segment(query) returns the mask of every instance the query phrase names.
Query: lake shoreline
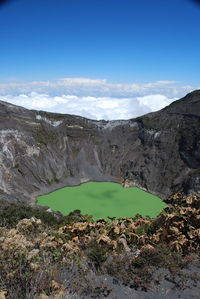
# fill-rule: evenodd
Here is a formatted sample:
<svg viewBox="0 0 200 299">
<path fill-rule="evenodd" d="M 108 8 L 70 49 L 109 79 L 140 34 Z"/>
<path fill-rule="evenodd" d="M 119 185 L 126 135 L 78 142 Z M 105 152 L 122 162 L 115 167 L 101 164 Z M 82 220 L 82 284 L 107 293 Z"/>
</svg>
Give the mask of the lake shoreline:
<svg viewBox="0 0 200 299">
<path fill-rule="evenodd" d="M 132 217 L 139 213 L 144 216 L 155 217 L 159 214 L 166 205 L 161 199 L 136 187 L 125 188 L 120 184 L 112 182 L 92 182 L 83 183 L 77 186 L 70 186 L 59 189 L 51 193 L 38 197 L 37 202 L 38 206 L 49 206 L 52 210 L 61 212 L 64 216 L 75 210 L 81 210 L 81 214 L 88 214 L 93 216 L 95 220 L 100 218 L 115 217 L 117 218 L 122 217 Z"/>
</svg>

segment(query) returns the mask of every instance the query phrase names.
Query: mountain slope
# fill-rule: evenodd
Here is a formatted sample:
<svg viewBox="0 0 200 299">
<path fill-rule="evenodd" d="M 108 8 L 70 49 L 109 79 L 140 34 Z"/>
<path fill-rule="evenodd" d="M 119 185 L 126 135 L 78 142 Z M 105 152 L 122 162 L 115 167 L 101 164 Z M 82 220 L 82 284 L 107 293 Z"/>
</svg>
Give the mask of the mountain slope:
<svg viewBox="0 0 200 299">
<path fill-rule="evenodd" d="M 23 201 L 34 205 L 36 195 L 47 193 L 63 186 L 79 184 L 86 181 L 109 181 L 138 186 L 164 199 L 176 191 L 190 192 L 200 190 L 200 90 L 191 93 L 158 112 L 151 113 L 135 119 L 111 121 L 95 121 L 76 116 L 50 113 L 25 109 L 5 102 L 0 102 L 0 198 L 12 201 Z"/>
</svg>

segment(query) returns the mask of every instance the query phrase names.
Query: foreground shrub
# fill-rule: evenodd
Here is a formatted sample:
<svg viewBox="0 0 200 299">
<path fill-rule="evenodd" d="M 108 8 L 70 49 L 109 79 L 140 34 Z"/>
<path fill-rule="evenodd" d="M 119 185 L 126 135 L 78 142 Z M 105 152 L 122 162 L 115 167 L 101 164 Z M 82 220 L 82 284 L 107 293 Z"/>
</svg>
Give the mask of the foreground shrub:
<svg viewBox="0 0 200 299">
<path fill-rule="evenodd" d="M 47 296 L 54 296 L 59 292 L 64 298 L 68 298 L 69 292 L 78 294 L 79 298 L 98 298 L 109 295 L 111 291 L 109 287 L 105 282 L 102 284 L 99 276 L 107 275 L 112 277 L 122 285 L 140 291 L 148 291 L 161 282 L 155 276 L 156 271 L 163 271 L 163 275 L 176 287 L 185 287 L 187 281 L 198 283 L 199 278 L 198 273 L 186 274 L 182 273 L 182 269 L 186 268 L 188 272 L 191 266 L 199 269 L 199 236 L 200 231 L 199 204 L 200 196 L 192 196 L 186 197 L 180 193 L 168 199 L 170 205 L 155 219 L 144 218 L 139 215 L 133 218 L 110 218 L 110 221 L 102 219 L 94 221 L 91 216 L 83 215 L 77 210 L 64 217 L 58 217 L 44 209 L 28 207 L 21 204 L 17 205 L 1 202 L 0 219 L 0 294 L 7 294 L 7 298 L 39 299 L 40 295 Z"/>
<path fill-rule="evenodd" d="M 21 219 L 35 217 L 41 219 L 45 224 L 53 226 L 57 225 L 59 222 L 58 218 L 51 213 L 46 211 L 44 208 L 33 208 L 29 206 L 22 204 L 11 204 L 1 201 L 0 204 L 0 226 L 4 226 L 11 227 L 15 226 Z"/>
</svg>

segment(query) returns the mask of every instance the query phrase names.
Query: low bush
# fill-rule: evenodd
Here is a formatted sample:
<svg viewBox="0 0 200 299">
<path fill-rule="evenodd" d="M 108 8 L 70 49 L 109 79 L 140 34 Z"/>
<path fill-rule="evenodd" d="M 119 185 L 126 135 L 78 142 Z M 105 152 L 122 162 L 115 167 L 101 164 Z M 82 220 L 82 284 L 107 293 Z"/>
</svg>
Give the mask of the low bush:
<svg viewBox="0 0 200 299">
<path fill-rule="evenodd" d="M 19 203 L 21 204 L 10 204 L 6 202 L 2 201 L 0 203 L 0 226 L 10 227 L 14 227 L 21 219 L 35 217 L 39 219 L 46 224 L 49 225 L 53 226 L 58 225 L 59 221 L 58 218 L 51 213 L 46 211 L 44 208 L 35 208 Z"/>
</svg>

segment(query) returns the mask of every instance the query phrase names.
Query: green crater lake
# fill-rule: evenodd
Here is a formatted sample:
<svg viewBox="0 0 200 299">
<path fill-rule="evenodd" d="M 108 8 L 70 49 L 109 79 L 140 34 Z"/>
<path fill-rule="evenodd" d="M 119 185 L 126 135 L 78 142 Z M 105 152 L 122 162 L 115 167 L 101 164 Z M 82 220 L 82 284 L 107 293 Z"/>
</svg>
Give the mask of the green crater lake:
<svg viewBox="0 0 200 299">
<path fill-rule="evenodd" d="M 83 214 L 93 215 L 93 219 L 106 218 L 109 216 L 114 217 L 133 217 L 138 213 L 143 216 L 156 217 L 166 205 L 161 199 L 136 187 L 124 188 L 120 184 L 108 182 L 87 182 L 89 183 L 84 183 L 78 186 L 66 187 L 45 195 L 38 197 L 37 202 L 40 206 L 49 206 L 52 210 L 59 211 L 64 215 L 67 215 L 71 212 L 77 209 L 81 210 L 82 215 Z"/>
</svg>

